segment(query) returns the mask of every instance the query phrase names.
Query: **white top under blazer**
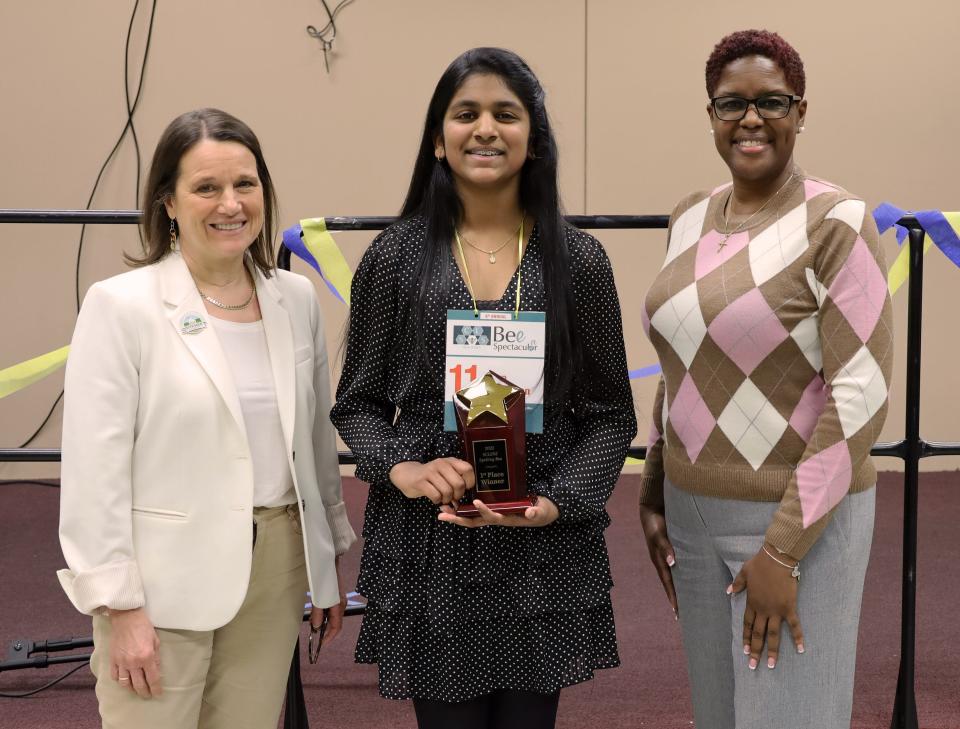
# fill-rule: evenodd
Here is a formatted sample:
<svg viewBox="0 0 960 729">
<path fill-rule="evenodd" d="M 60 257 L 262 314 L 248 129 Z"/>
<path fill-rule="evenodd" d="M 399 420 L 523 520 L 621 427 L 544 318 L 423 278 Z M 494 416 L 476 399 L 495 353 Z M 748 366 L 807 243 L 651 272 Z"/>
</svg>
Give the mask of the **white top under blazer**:
<svg viewBox="0 0 960 729">
<path fill-rule="evenodd" d="M 254 477 L 251 449 L 233 376 L 188 269 L 179 254 L 171 253 L 159 262 L 100 282 L 89 288 L 77 322 L 66 369 L 62 450 L 60 540 L 68 567 L 57 574 L 71 602 L 83 613 L 143 607 L 155 627 L 208 631 L 225 625 L 237 613 L 246 593 L 251 568 Z M 323 323 L 313 286 L 307 278 L 281 270 L 268 280 L 255 269 L 255 281 L 276 393 L 286 460 L 301 511 L 309 583 L 314 605 L 328 608 L 340 600 L 333 558 L 356 541 L 343 502 L 333 427 L 330 422 L 329 374 Z"/>
<path fill-rule="evenodd" d="M 236 387 L 250 448 L 254 477 L 253 507 L 273 507 L 295 503 L 297 499 L 285 453 L 284 439 L 266 338 L 262 320 L 251 322 L 235 322 L 221 319 L 211 314 L 207 319 L 213 326 L 222 347 Z"/>
</svg>

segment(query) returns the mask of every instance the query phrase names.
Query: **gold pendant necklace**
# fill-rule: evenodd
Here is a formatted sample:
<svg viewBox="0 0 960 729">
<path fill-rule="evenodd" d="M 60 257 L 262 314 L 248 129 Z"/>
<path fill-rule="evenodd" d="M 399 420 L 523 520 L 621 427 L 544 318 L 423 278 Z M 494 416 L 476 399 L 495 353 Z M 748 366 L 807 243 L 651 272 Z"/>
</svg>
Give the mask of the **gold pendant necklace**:
<svg viewBox="0 0 960 729">
<path fill-rule="evenodd" d="M 514 318 L 518 317 L 521 300 L 522 265 L 524 252 L 523 245 L 524 236 L 523 225 L 524 219 L 522 218 L 517 233 L 518 238 L 517 243 L 518 247 L 517 252 L 517 279 Z M 466 258 L 461 244 L 462 238 L 455 226 L 455 239 L 462 263 L 465 276 L 465 282 L 472 301 L 475 318 L 480 316 Z"/>
<path fill-rule="evenodd" d="M 496 254 L 509 244 L 513 239 L 522 230 L 525 214 L 524 214 L 517 229 L 498 247 L 491 250 L 487 250 L 474 244 L 465 237 L 459 230 L 455 229 L 455 232 L 460 240 L 472 248 L 488 255 L 488 260 L 490 264 L 496 264 Z"/>
<path fill-rule="evenodd" d="M 733 191 L 732 187 L 725 204 L 724 217 L 724 231 L 722 231 L 722 237 L 718 243 L 717 248 L 718 254 L 727 244 L 727 239 L 739 232 L 761 212 L 762 212 L 771 201 L 777 198 L 782 191 L 793 178 L 796 173 L 791 173 L 787 179 L 757 210 L 741 223 L 734 230 L 729 230 L 728 221 L 730 210 L 732 207 L 732 199 Z"/>
</svg>

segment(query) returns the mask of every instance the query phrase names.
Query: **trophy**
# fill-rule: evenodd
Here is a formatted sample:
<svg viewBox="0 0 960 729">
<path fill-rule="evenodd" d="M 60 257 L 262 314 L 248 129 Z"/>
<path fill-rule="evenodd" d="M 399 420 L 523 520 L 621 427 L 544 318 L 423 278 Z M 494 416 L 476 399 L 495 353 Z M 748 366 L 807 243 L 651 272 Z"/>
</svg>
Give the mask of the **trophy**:
<svg viewBox="0 0 960 729">
<path fill-rule="evenodd" d="M 475 487 L 467 491 L 466 497 L 471 503 L 457 505 L 457 516 L 474 517 L 480 514 L 472 502 L 475 498 L 481 500 L 493 511 L 504 514 L 520 514 L 535 503 L 535 497 L 528 496 L 526 482 L 525 421 L 525 394 L 523 390 L 496 373 L 489 371 L 484 376 L 456 393 L 453 397 L 458 429 L 462 442 L 466 459 L 473 467 L 476 478 Z"/>
</svg>

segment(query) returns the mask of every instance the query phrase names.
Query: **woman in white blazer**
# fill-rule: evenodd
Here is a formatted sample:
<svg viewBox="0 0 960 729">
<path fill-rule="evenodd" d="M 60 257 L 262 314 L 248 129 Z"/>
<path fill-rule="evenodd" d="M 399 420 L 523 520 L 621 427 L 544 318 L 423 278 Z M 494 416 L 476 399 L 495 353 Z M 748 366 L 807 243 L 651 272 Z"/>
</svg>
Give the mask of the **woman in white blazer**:
<svg viewBox="0 0 960 729">
<path fill-rule="evenodd" d="M 273 268 L 276 195 L 257 138 L 243 122 L 219 110 L 205 109 L 182 114 L 168 126 L 157 145 L 144 194 L 145 255 L 133 270 L 90 287 L 78 319 L 66 371 L 60 533 L 67 569 L 59 571 L 60 583 L 77 609 L 93 616 L 95 649 L 91 662 L 104 727 L 232 727 L 276 727 L 288 668 L 309 590 L 313 607 L 310 622 L 314 629 L 326 626 L 325 642 L 340 630 L 345 601 L 337 559 L 355 540 L 343 503 L 330 409 L 328 367 L 323 324 L 312 284 L 303 277 Z"/>
</svg>

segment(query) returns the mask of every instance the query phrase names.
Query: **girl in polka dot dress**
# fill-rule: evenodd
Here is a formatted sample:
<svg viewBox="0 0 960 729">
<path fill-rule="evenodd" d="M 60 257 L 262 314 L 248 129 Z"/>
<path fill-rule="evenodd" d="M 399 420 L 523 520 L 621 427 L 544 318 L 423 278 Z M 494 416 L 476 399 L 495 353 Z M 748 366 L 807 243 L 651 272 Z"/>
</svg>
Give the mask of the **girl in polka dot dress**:
<svg viewBox="0 0 960 729">
<path fill-rule="evenodd" d="M 370 484 L 363 535 L 365 542 L 357 590 L 369 600 L 356 651 L 357 662 L 378 663 L 380 693 L 390 699 L 413 699 L 419 727 L 553 727 L 561 688 L 590 679 L 596 669 L 619 665 L 610 591 L 612 584 L 603 532 L 609 521 L 605 507 L 636 429 L 624 349 L 619 304 L 609 261 L 598 240 L 567 225 L 561 216 L 557 182 L 557 150 L 539 81 L 521 58 L 506 50 L 479 47 L 463 54 L 448 67 L 434 91 L 401 220 L 381 234 L 366 251 L 354 278 L 347 350 L 332 420 L 358 460 L 356 476 Z M 457 517 L 454 506 L 475 480 L 456 433 L 443 430 L 446 311 L 452 309 L 515 310 L 519 286 L 519 310 L 547 312 L 544 433 L 527 435 L 527 484 L 538 501 L 521 515 L 496 515 L 477 502 L 480 518 Z"/>
</svg>

